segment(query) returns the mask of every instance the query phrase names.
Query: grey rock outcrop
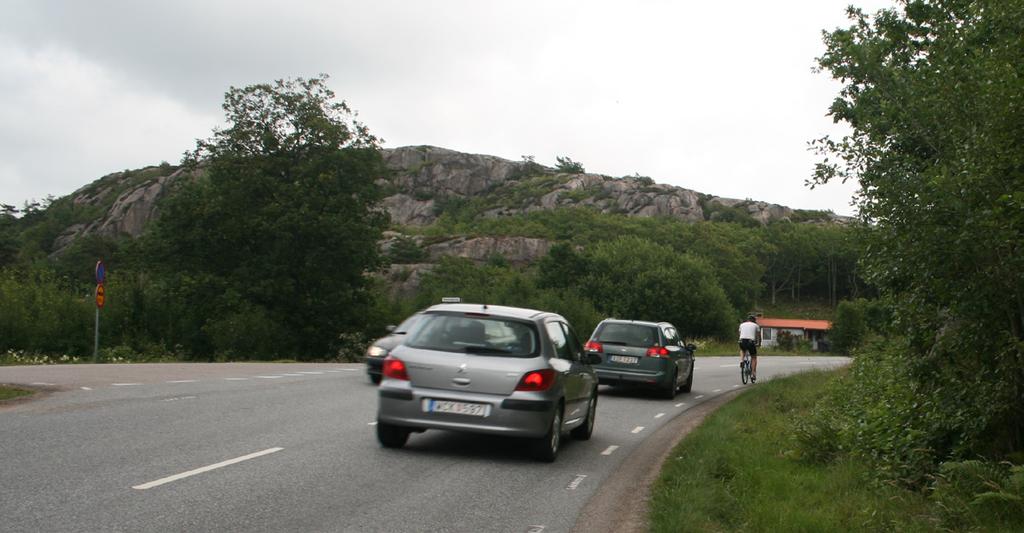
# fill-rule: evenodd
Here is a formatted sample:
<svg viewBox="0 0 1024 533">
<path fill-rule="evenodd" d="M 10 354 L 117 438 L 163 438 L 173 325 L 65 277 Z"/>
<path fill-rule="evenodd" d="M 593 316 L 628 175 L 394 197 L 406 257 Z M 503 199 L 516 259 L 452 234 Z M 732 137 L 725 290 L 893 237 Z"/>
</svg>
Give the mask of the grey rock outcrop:
<svg viewBox="0 0 1024 533">
<path fill-rule="evenodd" d="M 501 256 L 511 264 L 515 266 L 524 266 L 534 262 L 548 253 L 552 243 L 545 239 L 521 237 L 478 237 L 468 238 L 460 237 L 451 240 L 431 245 L 426 248 L 430 260 L 435 262 L 444 256 L 464 257 L 478 263 L 483 263 L 496 256 Z"/>
<path fill-rule="evenodd" d="M 172 173 L 147 180 L 122 192 L 114 201 L 104 215 L 88 224 L 80 223 L 66 228 L 54 241 L 54 255 L 59 255 L 77 238 L 88 235 L 95 235 L 114 238 L 124 236 L 135 238 L 141 235 L 147 223 L 158 216 L 159 202 L 165 195 L 170 185 L 185 173 L 180 169 Z M 72 194 L 72 203 L 79 206 L 92 206 L 103 205 L 109 198 L 128 178 L 122 173 L 115 173 L 100 179 L 98 183 L 82 188 Z"/>
</svg>

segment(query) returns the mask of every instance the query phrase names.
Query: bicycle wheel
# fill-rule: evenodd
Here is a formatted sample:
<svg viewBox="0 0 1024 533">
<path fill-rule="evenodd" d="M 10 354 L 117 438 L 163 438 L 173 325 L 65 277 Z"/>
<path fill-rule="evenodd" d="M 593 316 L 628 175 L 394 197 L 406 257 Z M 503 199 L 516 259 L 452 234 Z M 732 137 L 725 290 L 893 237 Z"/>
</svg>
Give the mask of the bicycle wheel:
<svg viewBox="0 0 1024 533">
<path fill-rule="evenodd" d="M 742 365 L 741 370 L 741 379 L 743 384 L 747 384 L 750 373 L 750 360 L 745 358 Z"/>
</svg>

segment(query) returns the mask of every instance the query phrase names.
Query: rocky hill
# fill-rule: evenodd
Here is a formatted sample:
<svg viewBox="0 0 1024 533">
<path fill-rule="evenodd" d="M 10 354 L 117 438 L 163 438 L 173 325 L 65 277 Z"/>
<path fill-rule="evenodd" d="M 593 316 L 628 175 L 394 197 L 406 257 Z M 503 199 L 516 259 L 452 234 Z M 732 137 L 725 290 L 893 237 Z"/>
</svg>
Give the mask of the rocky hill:
<svg viewBox="0 0 1024 533">
<path fill-rule="evenodd" d="M 650 178 L 637 176 L 618 178 L 592 173 L 568 174 L 528 161 L 511 161 L 492 156 L 468 154 L 431 146 L 384 149 L 384 158 L 391 175 L 381 177 L 379 183 L 388 194 L 383 203 L 396 227 L 430 225 L 455 201 L 472 201 L 482 217 L 500 217 L 565 207 L 587 207 L 602 212 L 644 217 L 670 217 L 685 221 L 742 219 L 764 224 L 779 220 L 831 222 L 845 220 L 831 213 L 801 211 L 763 202 L 715 197 L 680 187 L 656 183 Z M 160 202 L 175 181 L 191 177 L 182 170 L 166 164 L 160 166 L 110 174 L 73 193 L 70 200 L 74 205 L 87 207 L 96 217 L 68 226 L 55 240 L 53 249 L 57 255 L 78 238 L 89 235 L 138 237 L 148 222 L 158 216 Z M 432 258 L 441 255 L 460 255 L 480 261 L 496 252 L 520 262 L 529 262 L 546 252 L 548 245 L 527 239 L 497 238 L 472 239 L 454 238 L 449 242 L 433 244 L 429 251 Z"/>
</svg>

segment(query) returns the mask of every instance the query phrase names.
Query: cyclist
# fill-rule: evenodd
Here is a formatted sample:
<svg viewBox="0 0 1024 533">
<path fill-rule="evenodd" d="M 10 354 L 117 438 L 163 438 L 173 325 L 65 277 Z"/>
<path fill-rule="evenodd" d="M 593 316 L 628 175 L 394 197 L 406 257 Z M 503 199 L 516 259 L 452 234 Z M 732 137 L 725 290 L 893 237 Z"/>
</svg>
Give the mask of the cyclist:
<svg viewBox="0 0 1024 533">
<path fill-rule="evenodd" d="M 743 356 L 744 352 L 749 353 L 751 360 L 751 382 L 756 383 L 757 359 L 757 347 L 760 343 L 760 328 L 756 322 L 756 317 L 753 315 L 749 315 L 746 320 L 739 325 L 740 366 L 743 366 Z"/>
</svg>

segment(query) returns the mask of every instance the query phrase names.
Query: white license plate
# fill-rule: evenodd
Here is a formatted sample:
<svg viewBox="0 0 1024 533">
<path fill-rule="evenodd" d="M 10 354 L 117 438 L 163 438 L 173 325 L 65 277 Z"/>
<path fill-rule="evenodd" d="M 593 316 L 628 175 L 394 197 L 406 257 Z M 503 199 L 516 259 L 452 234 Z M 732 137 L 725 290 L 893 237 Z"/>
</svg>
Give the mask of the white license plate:
<svg viewBox="0 0 1024 533">
<path fill-rule="evenodd" d="M 628 364 L 637 364 L 639 360 L 639 357 L 622 356 L 616 355 L 611 355 L 608 359 L 613 362 Z"/>
<path fill-rule="evenodd" d="M 448 413 L 472 416 L 486 417 L 490 415 L 490 404 L 480 404 L 454 401 L 427 399 L 422 400 L 422 407 L 424 412 L 443 413 Z"/>
</svg>

